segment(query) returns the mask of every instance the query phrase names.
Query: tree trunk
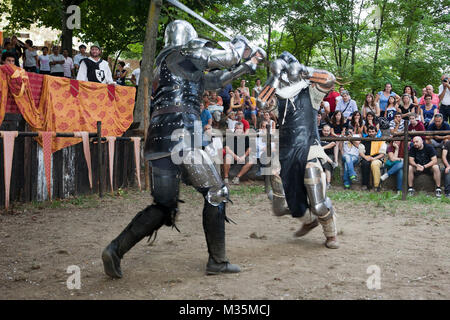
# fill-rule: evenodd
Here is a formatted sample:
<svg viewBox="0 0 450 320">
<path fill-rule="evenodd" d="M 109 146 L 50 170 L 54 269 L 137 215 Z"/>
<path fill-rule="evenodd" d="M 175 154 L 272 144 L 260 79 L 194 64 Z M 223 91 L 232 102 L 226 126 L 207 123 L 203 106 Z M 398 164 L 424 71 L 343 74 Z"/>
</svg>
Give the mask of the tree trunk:
<svg viewBox="0 0 450 320">
<path fill-rule="evenodd" d="M 268 37 L 267 54 L 267 58 L 270 62 L 271 52 L 271 33 L 272 29 L 271 24 L 271 13 L 272 1 L 270 1 L 268 11 L 269 11 L 268 22 Z M 268 63 L 266 69 L 267 78 L 271 77 L 270 76 L 270 68 Z"/>
<path fill-rule="evenodd" d="M 380 17 L 380 23 L 379 28 L 376 33 L 376 45 L 374 58 L 373 65 L 373 79 L 375 79 L 376 75 L 377 63 L 379 48 L 380 44 L 381 34 L 382 29 L 384 20 L 384 14 L 386 6 L 387 0 L 384 0 L 383 3 L 381 10 Z M 371 90 L 374 91 L 374 90 L 375 89 Z"/>
<path fill-rule="evenodd" d="M 134 122 L 139 122 L 139 130 L 144 130 L 144 79 L 147 78 L 150 85 L 148 87 L 148 96 L 151 97 L 152 93 L 153 69 L 156 47 L 156 40 L 158 33 L 158 23 L 162 4 L 162 0 L 152 0 L 150 4 L 146 28 L 142 60 L 140 81 L 139 82 L 137 100 L 134 112 Z"/>
<path fill-rule="evenodd" d="M 67 20 L 69 16 L 67 13 L 67 8 L 71 5 L 69 1 L 65 1 L 63 2 L 62 15 L 62 27 L 61 32 L 62 30 L 61 41 L 61 51 L 67 48 L 69 52 L 69 56 L 72 57 L 72 50 L 73 44 L 72 40 L 73 36 L 73 30 L 68 28 L 67 25 Z"/>
</svg>

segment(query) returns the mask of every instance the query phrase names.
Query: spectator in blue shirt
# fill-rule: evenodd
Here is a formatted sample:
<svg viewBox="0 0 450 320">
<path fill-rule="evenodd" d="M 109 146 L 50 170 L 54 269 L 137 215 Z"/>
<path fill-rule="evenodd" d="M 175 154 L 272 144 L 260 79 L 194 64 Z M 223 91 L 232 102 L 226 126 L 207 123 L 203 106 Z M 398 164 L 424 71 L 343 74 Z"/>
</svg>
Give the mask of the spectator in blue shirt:
<svg viewBox="0 0 450 320">
<path fill-rule="evenodd" d="M 392 91 L 392 84 L 388 83 L 386 83 L 383 91 L 378 92 L 375 99 L 375 104 L 379 103 L 379 106 L 382 113 L 386 110 L 386 106 L 388 105 L 388 101 L 389 97 L 393 96 L 397 102 L 401 99 L 400 98 L 396 93 Z"/>
<path fill-rule="evenodd" d="M 427 139 L 427 143 L 431 144 L 432 145 L 436 148 L 443 148 L 446 142 L 450 140 L 450 125 L 446 122 L 444 121 L 443 116 L 441 113 L 436 113 L 434 116 L 434 121 L 429 125 L 427 130 L 430 131 L 448 131 L 447 135 L 443 134 L 432 136 L 428 136 Z"/>
<path fill-rule="evenodd" d="M 206 125 L 211 125 L 212 123 L 212 116 L 209 110 L 205 108 L 204 104 L 202 102 L 200 105 L 200 109 L 201 113 L 200 116 L 202 123 L 202 128 L 204 129 Z"/>
</svg>

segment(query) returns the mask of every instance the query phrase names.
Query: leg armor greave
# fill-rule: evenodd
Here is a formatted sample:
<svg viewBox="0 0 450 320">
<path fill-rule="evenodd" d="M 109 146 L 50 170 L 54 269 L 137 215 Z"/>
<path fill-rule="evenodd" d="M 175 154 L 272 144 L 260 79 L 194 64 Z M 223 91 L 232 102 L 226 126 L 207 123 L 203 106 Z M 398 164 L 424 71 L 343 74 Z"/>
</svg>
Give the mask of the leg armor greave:
<svg viewBox="0 0 450 320">
<path fill-rule="evenodd" d="M 223 203 L 218 206 L 214 206 L 209 203 L 205 200 L 203 212 L 203 227 L 207 244 L 208 250 L 209 255 L 218 263 L 229 262 L 226 256 L 225 243 L 225 203 Z"/>
<path fill-rule="evenodd" d="M 279 176 L 275 175 L 271 175 L 270 179 L 273 192 L 272 207 L 273 212 L 277 216 L 282 216 L 290 213 L 285 197 L 284 191 L 281 179 Z"/>
<path fill-rule="evenodd" d="M 322 172 L 320 168 L 316 167 L 307 167 L 305 170 L 305 186 L 307 190 L 311 212 L 316 215 L 322 220 L 327 220 L 332 218 L 332 210 L 331 212 L 332 205 L 331 201 L 325 194 L 325 187 L 322 181 Z"/>
</svg>

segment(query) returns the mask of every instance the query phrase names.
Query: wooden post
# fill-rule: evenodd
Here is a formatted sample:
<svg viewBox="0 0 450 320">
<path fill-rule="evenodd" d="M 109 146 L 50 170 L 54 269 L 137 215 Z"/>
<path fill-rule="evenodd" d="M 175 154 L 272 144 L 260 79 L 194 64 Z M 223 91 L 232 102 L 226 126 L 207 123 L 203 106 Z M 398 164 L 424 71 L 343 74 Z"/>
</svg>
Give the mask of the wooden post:
<svg viewBox="0 0 450 320">
<path fill-rule="evenodd" d="M 403 201 L 407 200 L 408 179 L 409 165 L 409 154 L 408 150 L 409 138 L 408 125 L 409 127 L 409 120 L 405 118 L 404 123 L 404 133 L 403 137 L 404 137 L 403 141 L 404 145 L 403 144 L 404 152 L 403 171 L 402 192 L 402 199 Z"/>
<path fill-rule="evenodd" d="M 144 149 L 145 147 L 147 137 L 149 122 L 149 94 L 148 96 L 149 90 L 148 91 L 149 84 L 148 77 L 144 77 L 143 79 L 144 83 L 144 141 Z M 145 190 L 148 191 L 149 189 L 150 184 L 149 177 L 149 165 L 148 161 L 145 161 L 145 155 L 144 158 L 144 168 L 145 184 L 144 182 Z"/>
<path fill-rule="evenodd" d="M 102 151 L 101 132 L 101 125 L 102 127 L 101 121 L 97 121 L 97 147 L 98 155 L 97 159 L 98 175 L 98 187 L 99 195 L 100 199 L 103 195 L 102 194 L 103 185 L 102 187 L 102 174 L 103 170 L 102 163 Z"/>
</svg>

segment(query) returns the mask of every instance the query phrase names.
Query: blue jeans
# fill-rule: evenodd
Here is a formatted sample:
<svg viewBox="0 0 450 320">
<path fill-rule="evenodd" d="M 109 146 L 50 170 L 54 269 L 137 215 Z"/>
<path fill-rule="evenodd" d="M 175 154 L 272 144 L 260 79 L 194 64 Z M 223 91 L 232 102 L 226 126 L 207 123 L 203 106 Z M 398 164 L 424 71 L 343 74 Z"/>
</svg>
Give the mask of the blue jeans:
<svg viewBox="0 0 450 320">
<path fill-rule="evenodd" d="M 348 187 L 351 183 L 350 176 L 356 175 L 356 173 L 354 169 L 354 165 L 358 162 L 359 158 L 360 157 L 355 155 L 349 154 L 344 154 L 342 158 L 343 159 L 344 169 L 343 177 L 344 185 Z"/>
<path fill-rule="evenodd" d="M 400 191 L 402 190 L 403 170 L 403 161 L 398 161 L 400 162 L 397 162 L 392 166 L 388 169 L 387 173 L 389 176 L 396 175 L 396 178 L 397 190 Z"/>
</svg>

